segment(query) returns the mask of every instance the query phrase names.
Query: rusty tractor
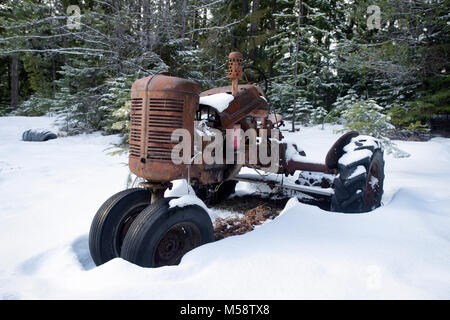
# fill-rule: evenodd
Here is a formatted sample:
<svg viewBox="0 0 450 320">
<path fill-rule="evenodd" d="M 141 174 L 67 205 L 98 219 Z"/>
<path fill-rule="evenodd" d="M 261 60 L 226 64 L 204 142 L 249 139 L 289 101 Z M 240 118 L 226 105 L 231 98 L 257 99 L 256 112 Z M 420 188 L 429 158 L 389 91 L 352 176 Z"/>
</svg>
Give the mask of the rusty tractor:
<svg viewBox="0 0 450 320">
<path fill-rule="evenodd" d="M 171 187 L 173 180 L 186 179 L 200 199 L 210 206 L 234 193 L 236 182 L 240 181 L 267 185 L 301 197 L 327 199 L 331 211 L 350 213 L 368 212 L 380 206 L 383 191 L 384 169 L 383 150 L 381 145 L 376 139 L 353 132 L 346 133 L 337 140 L 327 154 L 323 163 L 312 162 L 297 145 L 284 141 L 281 129 L 284 124 L 283 117 L 270 111 L 270 104 L 264 90 L 260 86 L 241 80 L 245 74 L 242 53 L 234 52 L 229 55 L 228 77 L 232 80 L 232 85 L 203 91 L 199 84 L 190 80 L 174 77 L 165 72 L 137 80 L 131 88 L 131 122 L 129 140 L 129 168 L 132 173 L 143 179 L 139 187 L 125 190 L 110 197 L 100 208 L 93 219 L 89 236 L 90 254 L 98 266 L 118 256 L 143 267 L 155 267 L 178 264 L 185 253 L 200 245 L 213 241 L 213 225 L 205 207 L 193 202 L 173 207 L 173 197 L 164 197 L 165 190 Z M 243 153 L 243 161 L 216 161 L 212 163 L 197 161 L 196 156 L 205 152 L 209 145 L 203 141 L 196 145 L 194 139 L 195 134 L 199 129 L 199 124 L 204 128 L 224 133 L 231 132 L 232 140 L 224 138 L 228 154 L 235 160 Z M 188 148 L 177 152 L 190 161 L 174 164 L 173 155 L 181 139 L 174 139 L 174 134 L 179 128 L 190 134 Z M 263 149 L 276 160 L 275 166 L 254 158 Z M 253 132 L 253 136 L 241 134 L 248 131 Z M 212 153 L 216 159 L 222 156 Z M 217 134 L 214 139 L 223 139 Z"/>
</svg>

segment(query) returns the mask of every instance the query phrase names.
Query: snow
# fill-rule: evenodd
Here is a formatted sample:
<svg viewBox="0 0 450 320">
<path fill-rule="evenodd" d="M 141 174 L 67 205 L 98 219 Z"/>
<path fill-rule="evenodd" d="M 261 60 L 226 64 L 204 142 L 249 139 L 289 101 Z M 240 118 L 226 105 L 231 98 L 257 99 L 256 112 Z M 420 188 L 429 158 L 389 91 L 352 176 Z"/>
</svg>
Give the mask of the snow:
<svg viewBox="0 0 450 320">
<path fill-rule="evenodd" d="M 320 164 L 324 162 L 322 161 L 318 161 L 310 158 L 306 156 L 301 156 L 297 150 L 295 148 L 293 143 L 287 140 L 286 145 L 286 161 L 288 162 L 290 161 L 307 163 L 316 164 Z M 298 150 L 302 150 L 303 149 L 297 148 Z"/>
<path fill-rule="evenodd" d="M 191 194 L 195 194 L 195 192 L 191 186 L 189 185 L 185 179 L 178 179 L 180 180 L 176 180 L 172 181 L 172 188 L 165 191 L 164 196 L 165 198 L 172 197 L 181 197 L 185 195 Z"/>
<path fill-rule="evenodd" d="M 209 137 L 215 136 L 216 134 L 215 132 L 211 130 L 213 128 L 211 128 L 207 125 L 208 121 L 206 120 L 200 120 L 195 128 L 195 130 L 196 134 L 200 137 L 208 136 Z"/>
<path fill-rule="evenodd" d="M 208 209 L 202 200 L 198 198 L 195 194 L 190 194 L 182 196 L 179 198 L 170 200 L 169 202 L 169 206 L 170 208 L 179 207 L 183 207 L 193 205 L 197 205 L 203 208 L 208 212 L 209 211 Z"/>
<path fill-rule="evenodd" d="M 252 168 L 243 167 L 240 171 L 236 178 L 238 180 L 242 179 L 247 180 L 251 180 L 252 182 L 263 181 L 270 182 L 274 182 L 285 187 L 284 189 L 285 193 L 290 191 L 289 189 L 299 190 L 300 188 L 304 191 L 318 192 L 323 195 L 332 195 L 335 191 L 331 188 L 323 188 L 304 185 L 299 187 L 295 182 L 299 177 L 299 170 L 294 175 L 286 177 L 283 175 L 272 173 L 264 173 L 263 171 L 251 169 Z M 260 192 L 250 192 L 253 193 L 263 193 L 265 192 L 261 190 L 257 190 Z M 272 191 L 271 189 L 267 190 L 267 186 L 265 193 L 269 193 Z M 236 192 L 243 196 L 243 193 L 236 190 Z M 262 186 L 266 186 L 263 183 Z"/>
<path fill-rule="evenodd" d="M 369 147 L 377 148 L 381 147 L 381 151 L 384 148 L 380 144 L 378 140 L 370 136 L 360 135 L 351 139 L 349 144 L 346 145 L 343 149 L 345 153 L 339 160 L 339 164 L 346 166 L 364 159 L 372 157 L 373 152 L 367 149 L 357 150 L 358 148 Z M 351 176 L 356 176 L 359 174 L 354 174 Z"/>
<path fill-rule="evenodd" d="M 365 149 L 361 149 L 363 150 L 356 150 L 350 153 L 346 153 L 340 158 L 339 159 L 339 164 L 346 166 L 353 163 L 357 162 L 366 158 L 370 159 L 372 155 L 372 151 Z"/>
<path fill-rule="evenodd" d="M 350 180 L 361 175 L 366 174 L 366 168 L 364 166 L 360 165 L 358 165 L 356 169 L 353 172 L 348 178 L 348 180 Z M 376 178 L 372 176 L 372 177 L 376 179 Z"/>
<path fill-rule="evenodd" d="M 212 208 L 207 208 L 203 201 L 197 197 L 196 198 L 195 192 L 191 186 L 186 183 L 188 182 L 184 179 L 180 179 L 172 181 L 172 188 L 165 190 L 164 197 L 180 197 L 177 199 L 172 200 L 168 203 L 170 207 L 182 207 L 193 204 L 198 205 L 205 209 L 214 224 L 217 218 L 221 218 L 225 219 L 230 217 L 234 217 L 237 215 L 233 212 L 228 210 L 223 210 Z"/>
<path fill-rule="evenodd" d="M 378 148 L 379 144 L 378 140 L 370 136 L 362 135 L 352 138 L 351 142 L 347 145 L 344 147 L 344 151 L 347 152 L 351 152 L 358 148 L 363 147 L 371 147 Z"/>
<path fill-rule="evenodd" d="M 293 143 L 291 142 L 287 142 L 286 145 L 286 161 L 291 161 L 289 160 L 296 161 L 301 161 L 306 157 L 302 157 L 299 153 L 295 148 Z"/>
<path fill-rule="evenodd" d="M 371 175 L 369 183 L 372 188 L 376 188 L 374 187 L 378 186 L 379 181 L 376 177 L 372 176 Z"/>
<path fill-rule="evenodd" d="M 386 174 L 383 206 L 368 214 L 344 214 L 327 212 L 291 199 L 280 216 L 244 235 L 231 237 L 196 248 L 184 257 L 180 265 L 153 269 L 142 268 L 117 258 L 99 267 L 94 266 L 88 251 L 88 234 L 91 221 L 96 211 L 107 198 L 124 188 L 128 173 L 126 156 L 109 156 L 106 149 L 120 138 L 116 136 L 103 136 L 99 133 L 60 138 L 44 142 L 20 142 L 22 131 L 37 127 L 55 131 L 51 125 L 53 118 L 0 117 L 0 282 L 0 299 L 315 299 L 450 299 L 450 139 L 435 138 L 428 142 L 395 142 L 412 156 L 406 159 L 386 156 Z M 311 158 L 320 161 L 338 136 L 333 133 L 333 126 L 303 128 L 297 133 L 283 132 L 287 139 L 301 146 Z M 239 183 L 237 190 L 254 192 L 257 187 Z"/>
<path fill-rule="evenodd" d="M 200 99 L 199 103 L 202 104 L 210 106 L 214 108 L 220 113 L 224 111 L 224 110 L 228 108 L 230 102 L 234 100 L 234 96 L 230 94 L 226 93 L 217 93 L 219 94 L 214 94 L 200 97 Z"/>
</svg>

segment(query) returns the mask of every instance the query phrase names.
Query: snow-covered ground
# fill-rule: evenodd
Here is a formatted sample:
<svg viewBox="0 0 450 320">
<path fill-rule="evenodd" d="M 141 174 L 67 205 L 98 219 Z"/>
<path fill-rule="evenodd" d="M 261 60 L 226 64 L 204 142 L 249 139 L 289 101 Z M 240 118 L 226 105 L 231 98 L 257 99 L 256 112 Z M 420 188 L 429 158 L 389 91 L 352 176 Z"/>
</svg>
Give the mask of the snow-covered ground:
<svg viewBox="0 0 450 320">
<path fill-rule="evenodd" d="M 0 125 L 0 299 L 202 299 L 296 299 L 323 298 L 327 299 L 406 298 L 450 298 L 450 139 L 436 138 L 428 142 L 398 142 L 399 146 L 411 154 L 410 158 L 396 159 L 386 155 L 386 172 L 384 206 L 370 213 L 349 215 L 327 212 L 291 199 L 279 217 L 244 235 L 232 237 L 197 248 L 186 255 L 180 265 L 153 269 L 140 268 L 121 259 L 115 259 L 99 267 L 94 266 L 88 251 L 88 232 L 93 215 L 107 198 L 125 187 L 127 175 L 126 156 L 109 156 L 105 150 L 118 137 L 95 134 L 61 138 L 41 143 L 20 141 L 22 131 L 32 128 L 51 128 L 52 118 L 1 117 Z M 289 141 L 296 142 L 306 151 L 309 157 L 320 160 L 337 137 L 331 128 L 304 128 L 298 133 L 284 133 Z M 237 187 L 240 193 L 251 188 L 241 182 Z"/>
</svg>

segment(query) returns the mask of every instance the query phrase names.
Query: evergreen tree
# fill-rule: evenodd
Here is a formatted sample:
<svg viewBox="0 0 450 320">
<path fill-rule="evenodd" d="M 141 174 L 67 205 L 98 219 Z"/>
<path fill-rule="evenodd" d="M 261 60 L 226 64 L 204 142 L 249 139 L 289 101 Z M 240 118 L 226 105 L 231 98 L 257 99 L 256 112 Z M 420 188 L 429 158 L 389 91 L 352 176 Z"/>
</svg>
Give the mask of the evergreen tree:
<svg viewBox="0 0 450 320">
<path fill-rule="evenodd" d="M 380 0 L 381 24 L 379 29 L 368 28 L 372 1 L 292 0 L 162 0 L 150 1 L 130 0 L 53 0 L 49 1 L 27 0 L 22 1 L 2 0 L 0 7 L 0 115 L 15 110 L 15 114 L 40 115 L 50 111 L 58 112 L 66 129 L 74 133 L 97 130 L 112 132 L 125 131 L 125 112 L 117 111 L 126 109 L 129 88 L 134 79 L 168 70 L 173 75 L 198 81 L 204 89 L 230 84 L 227 75 L 227 54 L 236 50 L 243 52 L 246 65 L 254 65 L 265 72 L 269 79 L 269 96 L 272 105 L 288 119 L 307 124 L 334 120 L 353 104 L 345 102 L 354 94 L 360 102 L 374 100 L 397 127 L 422 130 L 430 127 L 437 118 L 448 117 L 449 109 L 448 78 L 449 62 L 449 0 Z M 78 5 L 81 10 L 81 28 L 68 28 L 68 5 Z M 245 75 L 252 77 L 248 68 Z"/>
<path fill-rule="evenodd" d="M 280 111 L 288 114 L 287 118 L 297 121 L 306 116 L 296 110 L 306 111 L 309 115 L 315 108 L 329 109 L 340 89 L 339 82 L 335 75 L 333 64 L 334 62 L 332 45 L 340 36 L 340 32 L 333 30 L 334 24 L 341 17 L 334 11 L 337 10 L 332 1 L 300 1 L 278 1 L 280 13 L 276 15 L 277 34 L 271 38 L 274 45 L 270 47 L 272 55 L 277 58 L 274 67 L 278 74 L 272 78 L 272 87 L 271 100 Z"/>
<path fill-rule="evenodd" d="M 394 1 L 377 1 L 381 14 L 381 28 L 370 30 L 367 25 L 368 13 L 364 10 L 372 3 L 368 1 L 349 2 L 352 14 L 353 32 L 343 41 L 338 44 L 338 73 L 347 87 L 355 90 L 362 96 L 375 99 L 382 106 L 385 113 L 392 112 L 397 118 L 394 122 L 398 125 L 407 126 L 418 121 L 429 122 L 430 118 L 439 112 L 447 113 L 448 99 L 445 93 L 444 85 L 448 70 L 448 54 L 449 32 L 448 15 L 449 1 L 418 1 L 394 0 Z M 439 98 L 434 102 L 440 101 L 436 105 L 425 98 L 431 92 L 437 93 Z M 438 84 L 429 86 L 432 83 Z"/>
</svg>

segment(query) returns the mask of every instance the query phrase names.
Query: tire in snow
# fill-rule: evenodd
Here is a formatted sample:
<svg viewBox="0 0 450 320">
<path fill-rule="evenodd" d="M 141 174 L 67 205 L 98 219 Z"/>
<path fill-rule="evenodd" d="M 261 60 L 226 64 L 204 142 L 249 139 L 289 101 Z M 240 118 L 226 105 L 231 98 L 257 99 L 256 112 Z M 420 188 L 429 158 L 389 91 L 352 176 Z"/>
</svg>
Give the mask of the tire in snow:
<svg viewBox="0 0 450 320">
<path fill-rule="evenodd" d="M 150 191 L 140 188 L 135 188 L 122 191 L 110 197 L 98 210 L 92 222 L 89 234 L 89 247 L 91 256 L 97 266 L 102 264 L 112 259 L 120 256 L 122 244 L 126 234 L 131 224 L 144 208 L 150 205 Z"/>
<path fill-rule="evenodd" d="M 121 257 L 128 261 L 143 267 L 156 267 L 179 264 L 185 253 L 199 246 L 213 241 L 214 238 L 212 222 L 207 212 L 201 207 L 197 205 L 189 205 L 182 207 L 176 207 L 170 208 L 169 203 L 173 198 L 164 198 L 147 207 L 135 220 L 132 224 L 124 240 L 121 253 Z"/>
<path fill-rule="evenodd" d="M 368 212 L 380 206 L 383 192 L 384 174 L 384 170 L 383 149 L 379 141 L 369 136 L 357 136 L 350 141 L 344 148 L 344 153 L 338 161 L 338 175 L 334 181 L 334 194 L 331 200 L 331 211 L 349 213 L 357 213 Z"/>
<path fill-rule="evenodd" d="M 43 131 L 33 130 L 31 129 L 24 132 L 23 132 L 22 136 L 22 140 L 25 141 L 40 141 L 38 142 L 46 141 L 57 138 L 57 135 L 55 133 L 48 131 Z"/>
</svg>

